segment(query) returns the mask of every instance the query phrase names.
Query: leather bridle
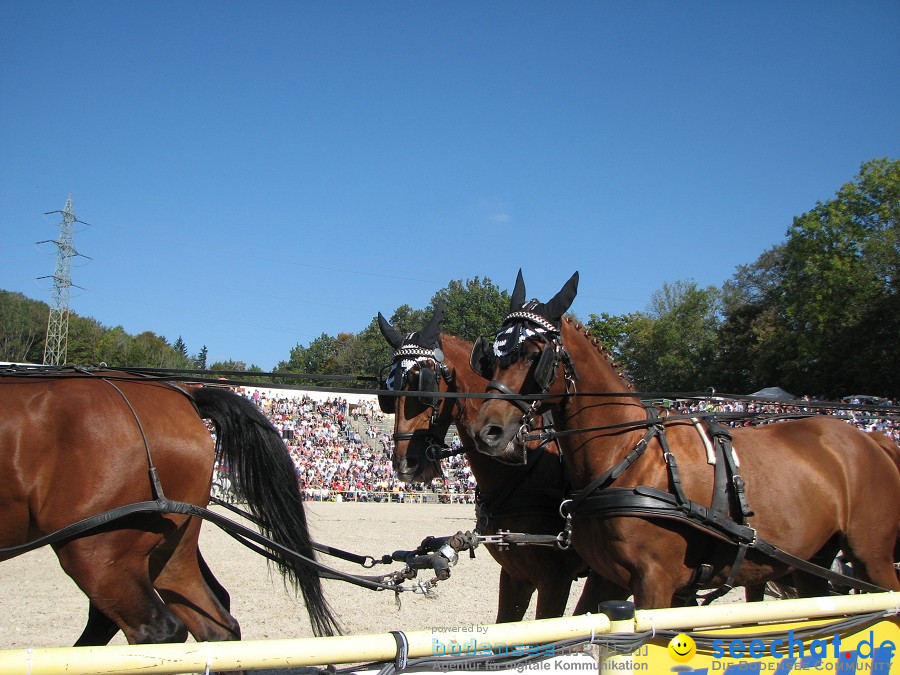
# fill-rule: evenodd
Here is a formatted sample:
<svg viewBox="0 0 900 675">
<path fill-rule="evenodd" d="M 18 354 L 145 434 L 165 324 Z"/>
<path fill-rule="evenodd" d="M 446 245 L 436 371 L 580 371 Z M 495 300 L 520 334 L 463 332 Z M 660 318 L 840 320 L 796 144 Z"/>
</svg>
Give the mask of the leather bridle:
<svg viewBox="0 0 900 675">
<path fill-rule="evenodd" d="M 449 388 L 455 383 L 455 377 L 445 362 L 443 353 L 439 345 L 433 348 L 428 348 L 415 345 L 404 345 L 393 353 L 392 366 L 398 366 L 403 360 L 415 360 L 420 371 L 424 369 L 430 370 L 434 376 L 428 380 L 435 382 L 435 389 L 427 392 L 407 391 L 406 396 L 417 396 L 423 404 L 431 408 L 428 427 L 408 432 L 393 432 L 392 437 L 395 442 L 423 439 L 426 445 L 424 454 L 427 461 L 433 464 L 440 473 L 439 463 L 442 459 L 464 453 L 465 449 L 451 449 L 446 442 L 446 433 L 450 425 L 448 418 L 451 414 L 449 405 L 445 405 L 449 399 L 436 395 L 439 391 L 438 374 Z M 408 374 L 412 367 L 400 375 L 399 392 L 405 383 L 409 382 Z M 424 381 L 420 373 L 419 382 Z M 446 424 L 441 424 L 442 420 L 446 420 Z M 443 431 L 438 430 L 443 426 Z"/>
<path fill-rule="evenodd" d="M 539 417 L 538 412 L 556 378 L 559 365 L 563 364 L 566 389 L 566 396 L 575 394 L 577 373 L 568 350 L 563 346 L 560 329 L 544 317 L 533 312 L 520 310 L 509 313 L 504 321 L 504 326 L 519 323 L 533 326 L 532 334 L 522 340 L 538 340 L 544 344 L 534 369 L 534 379 L 540 390 L 537 397 L 528 403 L 526 395 L 514 391 L 502 382 L 492 379 L 487 386 L 487 391 L 493 390 L 506 395 L 521 396 L 508 401 L 524 412 L 515 441 L 524 447 L 529 435 L 538 428 L 535 422 Z M 515 345 L 507 352 L 514 355 L 521 345 Z"/>
</svg>

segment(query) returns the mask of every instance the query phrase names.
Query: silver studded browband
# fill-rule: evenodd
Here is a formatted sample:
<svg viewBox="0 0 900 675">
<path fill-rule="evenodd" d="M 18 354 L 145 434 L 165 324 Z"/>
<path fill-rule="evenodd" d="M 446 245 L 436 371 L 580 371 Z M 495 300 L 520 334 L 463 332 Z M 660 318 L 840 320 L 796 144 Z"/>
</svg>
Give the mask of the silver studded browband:
<svg viewBox="0 0 900 675">
<path fill-rule="evenodd" d="M 557 333 L 559 330 L 552 322 L 537 314 L 525 311 L 514 311 L 507 315 L 504 321 L 504 325 L 512 320 L 521 319 L 532 322 L 545 330 L 545 331 Z"/>
</svg>

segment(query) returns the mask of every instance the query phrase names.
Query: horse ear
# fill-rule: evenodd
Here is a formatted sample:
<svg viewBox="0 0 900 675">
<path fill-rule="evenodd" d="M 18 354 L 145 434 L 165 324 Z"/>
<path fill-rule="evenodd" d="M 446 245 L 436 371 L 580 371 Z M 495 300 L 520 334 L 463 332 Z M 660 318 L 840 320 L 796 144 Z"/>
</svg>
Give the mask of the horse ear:
<svg viewBox="0 0 900 675">
<path fill-rule="evenodd" d="M 439 303 L 435 310 L 433 315 L 426 325 L 419 334 L 419 338 L 421 346 L 426 347 L 430 347 L 438 343 L 440 336 L 441 323 L 444 312 L 444 303 Z"/>
<path fill-rule="evenodd" d="M 379 311 L 378 316 L 377 315 L 380 330 L 382 334 L 391 346 L 395 349 L 399 348 L 403 342 L 403 338 L 399 332 L 391 326 L 391 325 L 383 316 Z"/>
<path fill-rule="evenodd" d="M 576 271 L 559 292 L 545 305 L 545 309 L 547 317 L 555 321 L 561 318 L 564 313 L 569 309 L 576 295 L 579 277 L 579 273 Z"/>
<path fill-rule="evenodd" d="M 510 311 L 514 311 L 518 309 L 526 302 L 525 292 L 525 287 L 521 268 L 520 267 L 516 280 L 510 303 Z"/>
</svg>

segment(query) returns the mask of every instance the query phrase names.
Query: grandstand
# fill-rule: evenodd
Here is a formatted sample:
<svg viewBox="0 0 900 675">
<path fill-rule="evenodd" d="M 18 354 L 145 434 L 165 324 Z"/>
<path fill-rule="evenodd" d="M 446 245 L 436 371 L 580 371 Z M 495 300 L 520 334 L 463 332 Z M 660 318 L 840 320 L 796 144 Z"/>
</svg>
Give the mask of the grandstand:
<svg viewBox="0 0 900 675">
<path fill-rule="evenodd" d="M 462 456 L 444 461 L 445 476 L 427 485 L 421 483 L 407 484 L 397 479 L 391 464 L 393 445 L 392 436 L 394 424 L 393 416 L 380 412 L 375 396 L 263 388 L 239 387 L 236 392 L 256 403 L 282 436 L 297 469 L 298 480 L 307 500 L 315 501 L 419 502 L 474 503 L 475 482 L 467 462 Z M 458 436 L 452 442 L 459 443 Z"/>
<path fill-rule="evenodd" d="M 238 387 L 234 391 L 256 403 L 282 436 L 295 463 L 299 482 L 307 501 L 329 501 L 474 503 L 476 485 L 464 454 L 442 461 L 444 477 L 426 485 L 421 483 L 407 484 L 397 479 L 391 464 L 394 418 L 380 411 L 375 396 L 363 394 L 336 394 L 331 392 L 294 390 L 259 387 Z M 715 398 L 707 400 L 682 400 L 670 402 L 680 414 L 753 413 L 770 413 L 776 416 L 795 414 L 835 414 L 866 431 L 878 431 L 900 441 L 900 433 L 892 407 L 874 414 L 863 410 L 828 410 L 792 405 L 720 400 Z M 218 475 L 214 482 L 220 495 L 227 491 L 227 480 Z M 452 426 L 450 446 L 460 442 Z M 746 419 L 732 421 L 731 425 L 750 424 Z"/>
</svg>

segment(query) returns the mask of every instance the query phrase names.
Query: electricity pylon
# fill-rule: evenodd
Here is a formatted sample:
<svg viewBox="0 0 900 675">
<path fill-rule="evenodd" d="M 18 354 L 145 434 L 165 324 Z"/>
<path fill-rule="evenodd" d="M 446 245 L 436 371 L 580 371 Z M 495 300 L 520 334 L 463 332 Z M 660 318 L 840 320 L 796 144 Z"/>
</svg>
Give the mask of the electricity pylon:
<svg viewBox="0 0 900 675">
<path fill-rule="evenodd" d="M 73 285 L 71 279 L 72 257 L 79 255 L 73 246 L 73 224 L 78 221 L 75 216 L 72 197 L 70 193 L 63 211 L 52 211 L 45 214 L 62 213 L 59 239 L 42 241 L 37 243 L 54 243 L 58 249 L 54 275 L 39 278 L 49 278 L 53 280 L 52 301 L 50 308 L 43 361 L 44 365 L 60 365 L 66 363 L 69 314 L 70 289 Z"/>
</svg>

